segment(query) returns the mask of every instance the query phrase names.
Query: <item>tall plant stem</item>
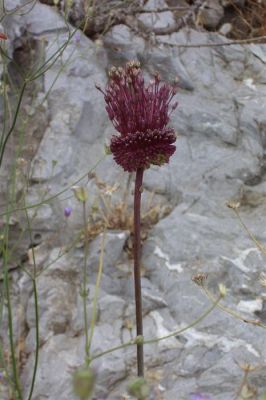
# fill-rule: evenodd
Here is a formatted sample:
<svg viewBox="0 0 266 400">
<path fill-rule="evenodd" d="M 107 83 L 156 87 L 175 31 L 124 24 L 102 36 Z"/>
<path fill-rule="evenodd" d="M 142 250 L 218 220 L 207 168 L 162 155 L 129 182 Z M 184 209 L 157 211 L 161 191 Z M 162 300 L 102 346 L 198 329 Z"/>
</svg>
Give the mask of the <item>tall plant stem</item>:
<svg viewBox="0 0 266 400">
<path fill-rule="evenodd" d="M 87 282 L 88 284 L 87 276 L 87 272 L 88 250 L 88 232 L 87 221 L 86 204 L 86 200 L 84 200 L 82 204 L 83 208 L 83 212 L 84 234 L 84 255 L 83 274 L 82 291 L 81 289 L 83 304 L 83 316 L 84 320 L 85 340 L 85 352 L 86 356 L 89 356 L 89 338 L 88 327 L 87 306 L 88 295 Z"/>
<path fill-rule="evenodd" d="M 143 176 L 144 170 L 139 168 L 136 172 L 135 188 L 134 199 L 134 275 L 135 295 L 136 317 L 136 326 L 137 336 L 143 336 L 142 306 L 141 281 L 141 268 L 140 264 L 141 254 L 141 247 L 140 224 L 141 196 L 142 190 L 142 186 Z M 143 377 L 144 375 L 144 364 L 143 343 L 137 343 L 137 368 L 138 376 Z"/>
</svg>

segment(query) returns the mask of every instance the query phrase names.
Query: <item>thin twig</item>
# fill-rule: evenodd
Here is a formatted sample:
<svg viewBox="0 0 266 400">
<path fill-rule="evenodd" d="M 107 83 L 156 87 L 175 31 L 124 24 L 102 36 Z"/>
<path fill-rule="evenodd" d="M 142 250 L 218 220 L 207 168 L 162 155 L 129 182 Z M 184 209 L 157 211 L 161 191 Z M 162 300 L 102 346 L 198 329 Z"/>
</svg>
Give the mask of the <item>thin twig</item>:
<svg viewBox="0 0 266 400">
<path fill-rule="evenodd" d="M 251 369 L 249 365 L 248 365 L 246 369 L 245 367 L 244 373 L 239 389 L 238 389 L 236 394 L 233 400 L 237 400 L 241 395 L 244 388 L 247 383 L 248 375 Z"/>
<path fill-rule="evenodd" d="M 88 245 L 89 247 L 88 239 L 89 241 L 88 234 L 87 220 L 86 205 L 87 205 L 86 200 L 82 202 L 83 211 L 83 215 L 84 235 L 84 253 L 83 274 L 82 288 L 83 312 L 84 323 L 85 337 L 85 353 L 88 357 L 89 345 L 88 325 L 87 308 L 88 291 L 87 286 L 87 272 L 88 250 Z"/>
<path fill-rule="evenodd" d="M 31 225 L 27 209 L 25 209 L 25 213 L 28 227 L 31 245 L 34 269 L 33 276 L 32 275 L 33 293 L 34 300 L 35 322 L 35 356 L 33 372 L 28 400 L 32 399 L 33 392 L 35 384 L 39 358 L 39 345 L 40 347 L 39 338 L 39 314 L 38 295 L 37 284 L 36 280 L 37 272 L 37 268 L 34 248 L 33 246 L 33 242 Z"/>
<path fill-rule="evenodd" d="M 50 203 L 52 201 L 61 195 L 66 192 L 74 186 L 75 186 L 88 176 L 88 174 L 95 170 L 97 166 L 101 163 L 106 156 L 105 154 L 104 156 L 100 158 L 92 168 L 80 177 L 75 181 L 70 184 L 65 188 L 53 195 L 45 199 L 41 202 L 31 204 L 25 207 L 11 209 L 9 212 L 11 214 L 15 213 L 19 211 L 23 211 L 26 209 L 30 209 L 39 207 L 42 205 Z M 0 217 L 6 216 L 6 212 L 5 212 L 1 214 L 0 213 Z M 66 199 L 73 198 L 74 196 L 73 194 Z M 1 206 L 0 207 L 6 207 L 6 203 L 5 205 Z"/>
<path fill-rule="evenodd" d="M 237 40 L 229 42 L 217 43 L 205 43 L 185 44 L 175 44 L 167 42 L 160 42 L 160 44 L 165 45 L 166 45 L 177 48 L 191 48 L 210 47 L 218 47 L 229 46 L 247 44 L 251 44 L 254 42 L 263 41 L 261 40 L 266 40 L 266 36 L 259 36 L 261 37 L 256 37 L 254 38 Z"/>
<path fill-rule="evenodd" d="M 256 238 L 246 225 L 243 220 L 238 211 L 236 208 L 232 208 L 232 209 L 234 212 L 240 223 L 244 229 L 247 233 L 250 238 L 255 244 L 259 251 L 260 250 L 265 256 L 266 254 L 266 247 L 261 244 Z"/>
<path fill-rule="evenodd" d="M 220 295 L 214 303 L 202 314 L 196 319 L 192 322 L 183 328 L 182 328 L 164 336 L 152 338 L 153 339 L 144 340 L 142 345 L 151 344 L 168 339 L 168 338 L 177 336 L 183 333 L 196 325 L 203 320 L 216 308 L 220 301 L 223 297 Z M 105 355 L 124 348 L 130 346 L 132 346 L 136 344 L 136 339 L 134 339 L 122 344 L 106 350 L 91 357 L 91 361 L 92 361 Z"/>
<path fill-rule="evenodd" d="M 166 7 L 150 9 L 138 8 L 137 9 L 132 11 L 131 14 L 134 13 L 132 14 L 155 13 L 171 12 L 176 11 L 185 11 L 190 9 L 190 7 L 188 6 L 176 6 L 172 7 Z"/>
<path fill-rule="evenodd" d="M 12 363 L 13 377 L 15 385 L 16 394 L 19 400 L 23 400 L 20 384 L 17 367 L 16 353 L 15 348 L 14 338 L 12 310 L 11 297 L 9 284 L 8 265 L 8 232 L 9 228 L 8 226 L 9 214 L 7 214 L 6 230 L 5 239 L 6 237 L 5 250 L 3 253 L 4 269 L 4 285 L 7 305 L 8 325 L 9 340 L 10 346 L 11 355 Z"/>
<path fill-rule="evenodd" d="M 104 231 L 103 234 L 101 243 L 101 247 L 99 260 L 98 271 L 96 282 L 92 309 L 93 307 L 92 314 L 92 315 L 90 327 L 90 333 L 88 343 L 88 358 L 89 358 L 92 341 L 94 333 L 94 331 L 97 315 L 97 304 L 99 292 L 100 284 L 102 276 L 103 268 L 103 260 L 105 243 L 105 239 L 106 231 Z"/>
<path fill-rule="evenodd" d="M 243 316 L 237 312 L 227 307 L 222 305 L 223 304 L 218 304 L 217 307 L 219 308 L 223 311 L 237 319 L 245 323 L 247 323 L 253 325 L 258 326 L 262 328 L 266 329 L 266 325 L 264 324 L 259 320 L 253 320 L 247 319 Z M 215 302 L 215 300 L 212 294 L 208 289 L 207 287 L 203 285 L 202 287 L 206 295 L 210 301 L 214 304 Z"/>
<path fill-rule="evenodd" d="M 2 143 L 0 151 L 0 169 L 1 167 L 5 150 L 7 143 L 15 127 L 19 112 L 22 101 L 23 96 L 26 88 L 27 82 L 26 80 L 25 80 L 22 86 L 19 97 L 15 112 L 15 113 L 12 124 L 9 130 Z"/>
</svg>

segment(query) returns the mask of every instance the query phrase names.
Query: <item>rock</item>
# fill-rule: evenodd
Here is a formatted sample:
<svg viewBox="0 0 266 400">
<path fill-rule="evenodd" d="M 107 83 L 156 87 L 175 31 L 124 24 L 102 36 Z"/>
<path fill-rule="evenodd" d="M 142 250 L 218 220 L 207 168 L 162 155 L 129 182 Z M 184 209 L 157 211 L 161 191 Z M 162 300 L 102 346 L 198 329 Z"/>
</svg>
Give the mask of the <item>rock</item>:
<svg viewBox="0 0 266 400">
<path fill-rule="evenodd" d="M 221 5 L 219 0 L 206 0 L 202 5 L 199 10 L 197 17 L 197 23 L 209 29 L 214 29 L 218 26 L 224 15 L 224 10 L 222 6 Z"/>
<path fill-rule="evenodd" d="M 30 34 L 35 35 L 46 35 L 50 33 L 54 33 L 59 31 L 63 31 L 68 32 L 68 27 L 65 21 L 61 17 L 55 9 L 48 6 L 44 4 L 37 3 L 34 7 L 31 8 L 29 12 L 25 14 L 25 19 L 27 26 L 27 30 Z"/>
<path fill-rule="evenodd" d="M 112 323 L 115 321 L 123 319 L 124 312 L 126 304 L 124 300 L 117 296 L 105 295 L 107 296 L 101 296 L 98 303 L 99 305 L 100 320 L 106 323 Z"/>
<path fill-rule="evenodd" d="M 94 86 L 97 81 L 104 87 L 107 69 L 113 64 L 118 65 L 129 59 L 139 59 L 147 78 L 158 70 L 163 80 L 172 80 L 179 75 L 178 107 L 171 117 L 171 124 L 178 134 L 177 149 L 169 165 L 160 168 L 152 167 L 144 174 L 144 188 L 151 196 L 155 193 L 169 207 L 169 214 L 152 227 L 144 244 L 142 257 L 143 275 L 144 332 L 147 339 L 176 332 L 173 337 L 145 345 L 146 369 L 154 383 L 151 400 L 162 394 L 167 400 L 186 399 L 193 393 L 203 393 L 216 400 L 227 400 L 234 397 L 244 375 L 238 364 L 245 362 L 260 366 L 266 363 L 265 341 L 260 327 L 244 322 L 240 318 L 265 319 L 265 290 L 260 287 L 258 279 L 264 268 L 264 261 L 259 251 L 232 211 L 225 206 L 228 199 L 239 202 L 239 212 L 251 233 L 261 242 L 265 243 L 265 225 L 261 216 L 265 214 L 265 107 L 264 103 L 266 75 L 263 55 L 265 45 L 212 46 L 217 43 L 223 44 L 227 39 L 215 33 L 184 29 L 167 37 L 157 37 L 161 45 L 153 48 L 122 25 L 117 25 L 97 45 L 82 34 L 72 38 L 62 55 L 45 72 L 40 93 L 47 96 L 47 127 L 41 118 L 40 127 L 44 132 L 31 164 L 31 180 L 24 200 L 31 205 L 42 203 L 41 207 L 28 210 L 34 228 L 43 238 L 42 243 L 37 243 L 36 253 L 42 274 L 37 279 L 40 314 L 40 360 L 33 400 L 45 397 L 63 400 L 72 398 L 71 376 L 74 369 L 84 363 L 84 337 L 83 306 L 80 294 L 84 248 L 76 248 L 64 255 L 60 253 L 82 230 L 81 205 L 74 202 L 71 186 L 82 183 L 89 191 L 88 209 L 96 197 L 95 181 L 87 176 L 103 157 L 95 173 L 112 185 L 126 181 L 125 175 L 103 151 L 105 140 L 110 138 L 114 130 L 104 111 L 104 99 Z M 127 342 L 135 337 L 135 316 L 132 277 L 132 260 L 128 259 L 125 249 L 129 232 L 116 230 L 106 233 L 103 270 L 97 307 L 95 328 L 91 349 L 93 356 Z M 22 332 L 28 358 L 22 370 L 22 384 L 24 395 L 28 395 L 33 369 L 36 327 L 31 279 L 20 271 L 12 272 L 15 308 L 21 301 L 21 311 L 14 314 L 16 332 Z M 126 347 L 92 361 L 98 375 L 95 399 L 120 398 L 125 391 L 129 377 L 135 374 L 136 362 L 135 346 Z M 10 31 L 19 36 L 30 22 L 29 31 L 36 41 L 44 39 L 43 57 L 46 61 L 68 39 L 63 18 L 51 8 L 38 5 L 38 15 L 29 13 L 18 18 L 9 15 Z M 217 308 L 197 324 L 197 320 L 211 307 L 211 300 L 190 278 L 202 271 L 208 274 L 207 285 L 214 297 L 219 295 L 218 283 L 224 283 L 228 291 L 221 304 L 240 314 L 239 320 Z M 88 321 L 92 321 L 93 303 L 102 235 L 90 243 L 88 262 Z M 265 372 L 261 367 L 250 373 L 251 382 L 256 384 L 259 396 L 264 392 Z M 65 205 L 75 205 L 71 218 L 66 221 L 63 211 Z M 209 21 L 209 29 L 221 22 L 222 10 L 217 8 L 217 19 Z M 5 312 L 3 328 L 6 333 L 7 325 Z M 54 31 L 51 21 L 61 28 Z M 41 20 L 40 10 L 46 18 Z"/>
<path fill-rule="evenodd" d="M 120 24 L 111 28 L 109 32 L 104 36 L 104 45 L 106 57 L 106 62 L 105 66 L 107 70 L 111 65 L 120 65 L 128 61 L 136 58 L 136 54 L 137 52 L 141 54 L 145 49 L 145 42 L 143 38 L 139 37 L 134 36 L 132 32 L 127 26 Z M 133 35 L 134 37 L 134 41 L 132 41 Z"/>
<path fill-rule="evenodd" d="M 122 254 L 123 249 L 125 242 L 129 235 L 129 232 L 124 231 L 107 231 L 103 239 L 103 234 L 99 235 L 90 245 L 90 250 L 88 263 L 90 266 L 90 268 L 97 266 L 98 267 L 101 248 L 102 244 L 104 244 L 104 252 L 103 257 L 105 269 L 109 269 L 113 270 L 116 264 L 119 260 Z"/>
<path fill-rule="evenodd" d="M 233 28 L 232 24 L 230 23 L 224 23 L 219 29 L 219 33 L 225 36 L 231 32 Z"/>
<path fill-rule="evenodd" d="M 76 331 L 75 337 L 69 337 L 69 335 L 59 333 L 46 339 L 46 343 L 42 347 L 40 351 L 40 369 L 37 377 L 36 388 L 33 399 L 37 400 L 41 396 L 45 395 L 52 396 L 57 392 L 62 400 L 67 399 L 72 395 L 72 376 L 75 369 L 84 364 L 84 335 L 79 336 Z M 118 381 L 126 377 L 125 364 L 120 362 L 121 356 L 121 350 L 106 357 L 101 357 L 93 362 L 93 367 L 97 372 L 97 393 L 102 396 L 107 395 L 107 384 L 109 389 Z M 110 319 L 111 325 L 109 325 L 105 322 L 95 327 L 95 331 L 92 342 L 92 354 L 97 354 L 109 348 L 114 341 L 118 341 L 120 327 L 119 324 L 114 324 Z M 34 360 L 33 354 L 29 359 L 22 375 L 23 387 L 26 396 L 28 393 L 31 377 L 32 364 Z M 60 373 L 53 379 L 54 371 L 60 368 Z M 114 369 L 114 363 L 116 364 L 119 359 L 119 365 Z"/>
<path fill-rule="evenodd" d="M 48 337 L 54 334 L 60 334 L 66 331 L 72 317 L 72 312 L 76 297 L 78 294 L 74 284 L 70 284 L 58 279 L 50 277 L 45 277 L 41 276 L 38 280 L 38 294 L 40 306 L 39 305 L 40 319 L 40 338 L 41 342 L 46 341 Z M 35 319 L 34 300 L 31 296 L 27 309 L 27 323 L 30 329 L 35 327 Z"/>
<path fill-rule="evenodd" d="M 65 161 L 73 157 L 73 143 L 74 139 L 71 135 L 71 131 L 69 129 L 70 119 L 70 115 L 73 111 L 73 107 L 69 110 L 59 110 L 53 121 L 47 131 L 39 149 L 38 154 L 33 161 L 32 180 L 34 182 L 43 182 L 63 174 L 67 173 L 69 163 Z M 53 151 L 49 151 L 48 149 L 53 149 Z"/>
<path fill-rule="evenodd" d="M 248 313 L 254 313 L 262 311 L 263 307 L 263 304 L 262 299 L 254 299 L 256 300 L 245 301 L 241 300 L 238 304 L 237 307 L 240 311 Z"/>
<path fill-rule="evenodd" d="M 166 12 L 154 13 L 145 13 L 139 16 L 138 19 L 144 23 L 146 27 L 155 28 L 160 28 L 170 26 L 174 24 L 174 16 L 172 12 L 170 11 L 164 11 Z M 167 8 L 167 3 L 163 0 L 147 0 L 149 1 L 145 4 L 144 9 L 149 10 L 155 10 L 158 8 Z"/>
</svg>

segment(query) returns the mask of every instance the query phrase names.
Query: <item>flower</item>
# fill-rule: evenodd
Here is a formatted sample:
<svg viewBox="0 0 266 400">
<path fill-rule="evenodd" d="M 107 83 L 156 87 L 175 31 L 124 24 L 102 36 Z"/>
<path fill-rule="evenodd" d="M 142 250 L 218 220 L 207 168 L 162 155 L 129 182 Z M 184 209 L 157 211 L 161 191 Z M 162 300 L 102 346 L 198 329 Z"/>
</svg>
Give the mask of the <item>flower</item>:
<svg viewBox="0 0 266 400">
<path fill-rule="evenodd" d="M 158 165 L 168 163 L 176 148 L 174 144 L 176 137 L 174 130 L 171 128 L 167 128 L 171 112 L 177 107 L 177 102 L 170 104 L 177 91 L 176 83 L 172 86 L 165 83 L 162 83 L 158 74 L 154 74 L 154 80 L 147 85 L 145 85 L 139 62 L 135 61 L 127 62 L 125 68 L 120 68 L 112 67 L 109 73 L 109 81 L 104 92 L 98 85 L 97 87 L 104 95 L 107 113 L 115 128 L 121 134 L 112 136 L 110 144 L 110 150 L 116 162 L 126 171 L 130 172 L 135 171 L 139 168 L 148 169 L 151 164 Z"/>
<path fill-rule="evenodd" d="M 194 393 L 192 394 L 191 395 L 191 400 L 211 400 L 211 398 L 210 397 L 200 393 Z"/>
<path fill-rule="evenodd" d="M 1 32 L 0 33 L 0 40 L 7 40 L 7 35 L 5 33 Z"/>
<path fill-rule="evenodd" d="M 72 207 L 65 207 L 64 212 L 64 216 L 67 218 L 71 215 L 72 211 Z"/>
</svg>

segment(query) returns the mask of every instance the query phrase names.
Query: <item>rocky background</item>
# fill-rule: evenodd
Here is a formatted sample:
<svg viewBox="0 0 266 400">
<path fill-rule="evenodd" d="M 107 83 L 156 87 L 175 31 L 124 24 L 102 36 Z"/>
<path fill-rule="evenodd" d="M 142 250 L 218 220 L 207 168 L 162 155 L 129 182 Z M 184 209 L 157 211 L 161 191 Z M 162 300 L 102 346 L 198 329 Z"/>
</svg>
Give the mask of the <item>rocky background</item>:
<svg viewBox="0 0 266 400">
<path fill-rule="evenodd" d="M 95 83 L 105 84 L 110 66 L 123 64 L 128 60 L 139 59 L 147 77 L 157 70 L 167 82 L 179 77 L 178 108 L 173 114 L 171 123 L 178 133 L 177 150 L 169 165 L 160 168 L 154 167 L 145 172 L 143 202 L 143 285 L 145 338 L 159 337 L 185 326 L 200 316 L 211 305 L 210 301 L 190 278 L 199 273 L 208 273 L 207 285 L 217 297 L 219 282 L 227 286 L 228 292 L 222 304 L 241 314 L 244 319 L 266 323 L 266 289 L 260 285 L 259 276 L 265 269 L 264 254 L 256 246 L 226 203 L 232 201 L 239 203 L 238 211 L 250 230 L 263 245 L 266 239 L 264 216 L 266 212 L 265 148 L 266 144 L 266 45 L 262 42 L 221 46 L 230 39 L 243 40 L 264 34 L 262 25 L 254 23 L 252 31 L 238 28 L 246 12 L 244 1 L 185 2 L 185 1 L 130 2 L 131 14 L 127 15 L 126 2 L 110 1 L 108 6 L 103 2 L 100 17 L 96 2 L 95 17 L 90 19 L 84 33 L 78 30 L 69 41 L 69 35 L 82 19 L 85 4 L 76 1 L 67 10 L 61 2 L 29 5 L 3 18 L 3 26 L 8 36 L 7 49 L 10 59 L 7 65 L 1 65 L 3 79 L 8 76 L 9 106 L 14 109 L 23 78 L 17 64 L 28 78 L 46 61 L 49 68 L 39 70 L 39 76 L 27 85 L 16 127 L 7 146 L 1 173 L 1 225 L 5 224 L 4 212 L 9 199 L 7 190 L 12 174 L 16 173 L 15 208 L 37 204 L 47 199 L 43 205 L 29 209 L 32 234 L 30 238 L 25 211 L 15 211 L 10 218 L 10 245 L 13 252 L 9 264 L 13 296 L 15 335 L 20 361 L 20 371 L 25 399 L 28 395 L 33 369 L 36 329 L 32 283 L 24 268 L 31 270 L 33 263 L 32 246 L 40 274 L 37 280 L 40 312 L 40 357 L 33 400 L 73 400 L 72 372 L 84 362 L 84 327 L 80 289 L 84 251 L 82 208 L 71 190 L 72 185 L 84 185 L 88 193 L 88 232 L 90 239 L 88 266 L 88 307 L 90 319 L 104 225 L 109 226 L 105 238 L 104 265 L 92 351 L 96 353 L 130 340 L 134 335 L 134 310 L 131 231 L 132 180 L 115 165 L 111 156 L 104 155 L 104 146 L 113 132 L 101 94 L 95 88 Z M 193 392 L 214 400 L 261 399 L 266 387 L 266 366 L 265 329 L 216 309 L 202 322 L 180 335 L 145 347 L 146 375 L 151 388 L 151 399 L 180 400 L 190 399 Z M 129 379 L 135 375 L 135 347 L 130 347 L 106 355 L 93 363 L 97 373 L 96 399 L 129 399 L 126 389 Z M 175 6 L 190 7 L 191 12 L 172 10 L 135 14 L 134 7 L 150 10 Z M 7 325 L 5 308 L 1 338 L 7 347 Z M 8 0 L 9 10 L 22 5 L 16 0 Z M 248 364 L 254 367 L 243 384 L 243 377 Z M 72 214 L 67 219 L 64 215 L 64 207 L 72 207 Z M 9 399 L 3 380 L 1 399 Z M 60 46 L 64 46 L 56 59 L 49 59 Z M 20 154 L 14 171 L 13 164 L 19 147 Z M 4 119 L 4 105 L 2 100 L 0 120 Z M 236 9 L 242 12 L 242 19 L 237 18 Z M 265 9 L 264 1 L 258 3 L 261 10 Z M 65 254 L 68 248 L 76 239 L 76 244 Z"/>
</svg>

